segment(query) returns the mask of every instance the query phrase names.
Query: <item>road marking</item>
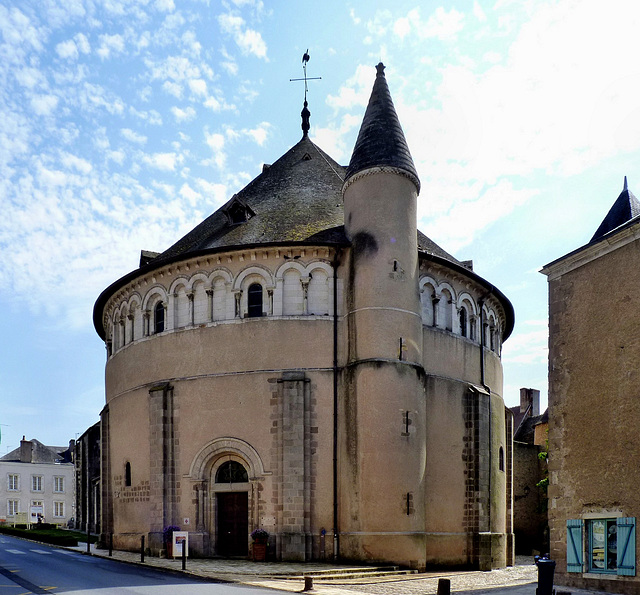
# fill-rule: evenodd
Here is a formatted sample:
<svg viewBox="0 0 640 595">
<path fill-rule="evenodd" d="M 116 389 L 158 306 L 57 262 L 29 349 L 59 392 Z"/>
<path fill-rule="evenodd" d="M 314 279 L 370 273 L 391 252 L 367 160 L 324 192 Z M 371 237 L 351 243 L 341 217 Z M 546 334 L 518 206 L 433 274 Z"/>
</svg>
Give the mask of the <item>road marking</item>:
<svg viewBox="0 0 640 595">
<path fill-rule="evenodd" d="M 24 551 L 13 549 L 7 549 L 4 551 L 14 554 L 26 555 L 26 552 Z"/>
<path fill-rule="evenodd" d="M 34 553 L 45 555 L 51 555 L 51 552 L 49 551 L 40 550 L 34 549 L 29 550 Z"/>
<path fill-rule="evenodd" d="M 23 578 L 18 575 L 12 574 L 13 573 L 0 565 L 0 575 L 4 576 L 16 584 L 24 588 L 28 589 L 30 593 L 41 595 L 39 594 L 47 595 L 51 592 L 34 584 Z M 13 550 L 12 554 L 16 552 L 22 553 L 26 553 L 18 550 Z M 11 551 L 10 549 L 5 551 Z"/>
</svg>

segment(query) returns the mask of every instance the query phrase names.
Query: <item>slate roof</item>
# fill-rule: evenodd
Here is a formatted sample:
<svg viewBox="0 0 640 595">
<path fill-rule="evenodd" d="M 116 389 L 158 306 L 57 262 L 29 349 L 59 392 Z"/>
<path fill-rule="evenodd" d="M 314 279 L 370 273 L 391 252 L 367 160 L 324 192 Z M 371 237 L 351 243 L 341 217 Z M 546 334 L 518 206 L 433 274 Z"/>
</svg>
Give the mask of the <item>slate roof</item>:
<svg viewBox="0 0 640 595">
<path fill-rule="evenodd" d="M 591 243 L 600 239 L 605 235 L 634 218 L 640 215 L 640 202 L 627 187 L 627 179 L 625 175 L 623 190 L 594 234 L 589 243 Z"/>
<path fill-rule="evenodd" d="M 527 412 L 520 412 L 520 406 L 516 406 L 511 408 L 510 408 L 514 415 L 514 425 L 515 431 L 513 439 L 518 442 L 522 442 L 530 444 L 534 444 L 535 428 L 536 426 L 542 423 L 548 423 L 548 409 L 544 411 L 541 415 L 534 416 L 530 415 L 525 416 Z"/>
<path fill-rule="evenodd" d="M 384 65 L 380 62 L 377 67 L 377 74 L 369 101 L 346 174 L 346 179 L 361 171 L 371 167 L 390 166 L 405 170 L 414 177 L 419 187 L 418 175 L 393 103 L 384 72 Z"/>
<path fill-rule="evenodd" d="M 189 253 L 243 245 L 296 242 L 341 243 L 346 242 L 341 188 L 344 180 L 345 168 L 337 163 L 316 145 L 305 135 L 299 142 L 273 164 L 264 168 L 263 172 L 219 209 L 153 261 L 154 265 Z M 238 211 L 246 210 L 248 220 L 233 224 L 230 218 L 234 209 Z"/>
<path fill-rule="evenodd" d="M 32 463 L 67 463 L 71 462 L 71 454 L 68 446 L 48 446 L 35 439 L 31 439 L 32 449 Z M 11 462 L 20 462 L 21 447 L 19 447 L 0 458 L 0 461 Z"/>
</svg>

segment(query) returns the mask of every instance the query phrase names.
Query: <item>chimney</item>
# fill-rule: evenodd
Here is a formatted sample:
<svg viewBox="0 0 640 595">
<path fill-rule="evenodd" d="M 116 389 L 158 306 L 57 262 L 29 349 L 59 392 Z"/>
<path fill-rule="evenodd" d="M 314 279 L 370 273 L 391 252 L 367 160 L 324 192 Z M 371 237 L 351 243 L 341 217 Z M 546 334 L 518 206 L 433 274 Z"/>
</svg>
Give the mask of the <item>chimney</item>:
<svg viewBox="0 0 640 595">
<path fill-rule="evenodd" d="M 529 388 L 520 388 L 520 412 L 525 413 L 529 407 L 531 407 L 529 415 L 532 416 L 536 416 L 540 415 L 540 390 Z"/>
<path fill-rule="evenodd" d="M 26 441 L 24 435 L 20 444 L 20 462 L 25 463 L 33 463 L 32 456 L 32 452 L 33 446 L 31 441 Z"/>
</svg>

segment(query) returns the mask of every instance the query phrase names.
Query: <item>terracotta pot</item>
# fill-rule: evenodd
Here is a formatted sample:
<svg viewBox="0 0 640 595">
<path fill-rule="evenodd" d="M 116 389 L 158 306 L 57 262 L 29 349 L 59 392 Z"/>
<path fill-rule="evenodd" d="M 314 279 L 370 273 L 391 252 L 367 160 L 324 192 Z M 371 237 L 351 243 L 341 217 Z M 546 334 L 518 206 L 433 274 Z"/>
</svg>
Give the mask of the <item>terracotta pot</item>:
<svg viewBox="0 0 640 595">
<path fill-rule="evenodd" d="M 266 557 L 267 544 L 266 541 L 261 542 L 255 541 L 252 548 L 253 554 L 253 561 L 265 561 Z"/>
</svg>

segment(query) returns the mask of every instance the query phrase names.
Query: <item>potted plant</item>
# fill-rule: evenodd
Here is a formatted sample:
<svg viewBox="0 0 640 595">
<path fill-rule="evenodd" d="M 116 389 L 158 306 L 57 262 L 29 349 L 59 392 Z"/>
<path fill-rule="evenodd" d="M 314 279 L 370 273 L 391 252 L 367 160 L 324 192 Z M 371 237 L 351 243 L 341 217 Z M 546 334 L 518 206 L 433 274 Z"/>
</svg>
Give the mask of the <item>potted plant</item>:
<svg viewBox="0 0 640 595">
<path fill-rule="evenodd" d="M 173 553 L 172 549 L 173 543 L 173 531 L 179 531 L 181 527 L 175 526 L 167 526 L 164 530 L 163 535 L 163 539 L 165 546 L 166 554 L 167 558 L 171 558 Z"/>
<path fill-rule="evenodd" d="M 255 561 L 265 561 L 266 557 L 266 553 L 269 534 L 266 530 L 259 528 L 251 532 L 251 537 L 253 541 L 252 547 L 253 559 Z"/>
</svg>

